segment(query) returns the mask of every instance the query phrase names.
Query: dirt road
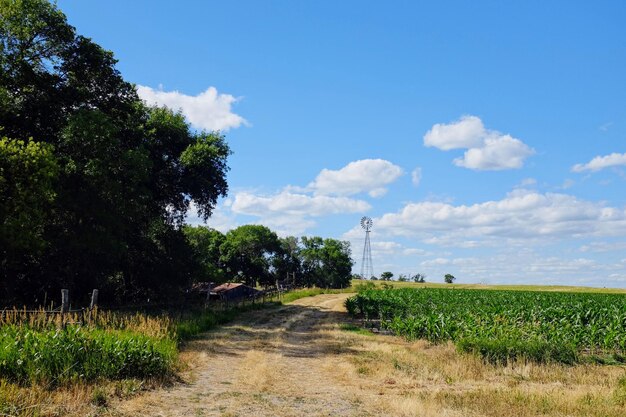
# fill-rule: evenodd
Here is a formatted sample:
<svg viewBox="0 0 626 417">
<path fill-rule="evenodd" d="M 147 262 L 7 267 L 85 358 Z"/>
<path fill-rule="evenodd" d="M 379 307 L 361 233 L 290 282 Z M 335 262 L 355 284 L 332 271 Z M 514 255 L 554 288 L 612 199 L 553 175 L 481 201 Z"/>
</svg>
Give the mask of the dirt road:
<svg viewBox="0 0 626 417">
<path fill-rule="evenodd" d="M 330 294 L 301 299 L 289 305 L 278 308 L 251 312 L 189 344 L 183 354 L 191 364 L 191 370 L 183 377 L 187 382 L 149 392 L 111 407 L 108 411 L 112 416 L 137 416 L 154 417 L 177 416 L 265 417 L 328 416 L 512 417 L 531 416 L 626 416 L 626 388 L 621 395 L 621 378 L 626 382 L 625 367 L 543 365 L 519 363 L 502 366 L 489 365 L 470 355 L 459 355 L 452 344 L 435 346 L 423 341 L 409 342 L 397 337 L 347 331 L 345 324 L 350 321 L 343 307 L 346 294 Z"/>
<path fill-rule="evenodd" d="M 335 416 L 364 416 L 373 414 L 364 409 L 362 398 L 356 397 L 339 372 L 347 366 L 344 356 L 353 353 L 345 338 L 333 336 L 339 324 L 347 320 L 343 305 L 346 294 L 330 294 L 302 299 L 282 308 L 249 313 L 233 323 L 207 334 L 205 338 L 189 345 L 186 350 L 195 355 L 195 367 L 190 376 L 191 382 L 163 390 L 159 390 L 121 404 L 120 411 L 129 415 L 162 416 Z"/>
</svg>

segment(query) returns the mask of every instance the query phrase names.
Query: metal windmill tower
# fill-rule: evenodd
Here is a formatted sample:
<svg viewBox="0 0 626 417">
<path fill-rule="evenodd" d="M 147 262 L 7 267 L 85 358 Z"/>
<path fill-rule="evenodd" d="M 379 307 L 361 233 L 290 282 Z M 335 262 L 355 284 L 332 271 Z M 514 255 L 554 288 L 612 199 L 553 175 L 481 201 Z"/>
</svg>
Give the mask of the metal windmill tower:
<svg viewBox="0 0 626 417">
<path fill-rule="evenodd" d="M 373 275 L 373 267 L 371 251 L 370 236 L 370 232 L 372 228 L 373 223 L 371 218 L 365 216 L 361 219 L 360 223 L 362 227 L 366 231 L 365 242 L 363 252 L 361 271 L 361 279 L 370 279 Z"/>
</svg>

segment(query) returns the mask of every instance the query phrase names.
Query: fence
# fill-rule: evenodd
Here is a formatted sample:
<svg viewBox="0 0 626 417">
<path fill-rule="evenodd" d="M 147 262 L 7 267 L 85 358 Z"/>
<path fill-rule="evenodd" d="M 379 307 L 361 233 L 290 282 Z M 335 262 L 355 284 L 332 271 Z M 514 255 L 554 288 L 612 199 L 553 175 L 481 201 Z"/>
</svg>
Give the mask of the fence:
<svg viewBox="0 0 626 417">
<path fill-rule="evenodd" d="M 182 315 L 186 312 L 202 309 L 209 309 L 217 311 L 222 311 L 247 305 L 262 304 L 276 300 L 280 301 L 286 288 L 275 286 L 261 291 L 257 290 L 251 295 L 230 299 L 222 295 L 212 299 L 209 293 L 203 301 L 188 301 L 184 303 L 150 303 L 116 306 L 106 306 L 102 309 L 98 304 L 98 289 L 94 289 L 91 294 L 89 307 L 71 309 L 69 290 L 65 289 L 61 290 L 61 304 L 56 308 L 45 309 L 45 307 L 38 309 L 31 309 L 5 308 L 0 311 L 0 325 L 7 323 L 26 322 L 33 324 L 55 324 L 61 328 L 69 324 L 76 324 L 91 323 L 98 310 L 103 311 L 113 311 L 134 313 L 141 312 L 152 314 L 161 314 L 166 313 L 172 316 Z"/>
</svg>

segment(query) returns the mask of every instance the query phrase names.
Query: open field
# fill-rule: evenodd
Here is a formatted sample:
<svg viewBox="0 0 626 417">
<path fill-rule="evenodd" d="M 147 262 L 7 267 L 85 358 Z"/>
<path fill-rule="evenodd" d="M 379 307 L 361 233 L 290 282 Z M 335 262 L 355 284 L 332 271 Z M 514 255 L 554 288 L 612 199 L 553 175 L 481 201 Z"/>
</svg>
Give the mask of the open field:
<svg viewBox="0 0 626 417">
<path fill-rule="evenodd" d="M 606 288 L 575 286 L 536 285 L 506 285 L 470 284 L 451 284 L 431 282 L 422 283 L 391 281 L 378 281 L 358 280 L 352 280 L 352 287 L 356 287 L 370 282 L 377 287 L 381 287 L 386 284 L 396 288 L 436 288 L 459 289 L 474 289 L 497 290 L 526 291 L 570 292 L 579 293 L 605 293 L 626 294 L 626 289 L 620 288 Z"/>
<path fill-rule="evenodd" d="M 139 415 L 162 416 L 192 415 L 198 416 L 375 416 L 621 416 L 626 414 L 626 368 L 623 364 L 601 365 L 588 362 L 571 366 L 555 363 L 540 363 L 523 360 L 500 364 L 485 362 L 475 355 L 462 353 L 450 342 L 434 344 L 424 340 L 410 341 L 400 337 L 374 334 L 361 328 L 361 322 L 350 318 L 345 310 L 344 301 L 355 294 L 340 290 L 327 291 L 315 289 L 294 292 L 283 299 L 288 305 L 240 313 L 221 318 L 199 317 L 182 322 L 164 321 L 153 322 L 140 315 L 115 322 L 114 316 L 102 316 L 102 321 L 128 330 L 171 340 L 188 338 L 167 376 L 88 380 L 75 376 L 54 387 L 44 382 L 20 384 L 0 379 L 0 416 L 101 416 L 122 417 Z M 230 323 L 196 337 L 192 335 L 226 321 Z M 408 284 L 419 288 L 424 284 Z"/>
<path fill-rule="evenodd" d="M 221 327 L 190 343 L 181 355 L 192 365 L 183 376 L 185 383 L 139 395 L 129 400 L 114 402 L 109 408 L 100 410 L 102 414 L 114 416 L 148 415 L 153 416 L 303 416 L 498 416 L 623 416 L 626 412 L 626 367 L 587 364 L 572 366 L 523 362 L 499 366 L 489 364 L 472 355 L 458 353 L 451 344 L 433 345 L 425 341 L 411 342 L 399 337 L 378 335 L 360 331 L 345 313 L 343 302 L 350 294 L 324 294 L 298 300 L 287 306 L 246 315 L 226 326 Z"/>
<path fill-rule="evenodd" d="M 424 339 L 434 342 L 454 341 L 461 350 L 474 352 L 493 362 L 504 362 L 522 357 L 541 362 L 555 361 L 569 363 L 592 359 L 623 362 L 626 349 L 626 296 L 619 294 L 576 293 L 497 290 L 468 290 L 429 288 L 401 288 L 384 290 L 365 290 L 347 301 L 347 307 L 352 314 L 380 321 L 380 326 L 410 339 Z"/>
<path fill-rule="evenodd" d="M 106 392 L 111 392 L 118 397 L 130 396 L 139 389 L 165 384 L 177 379 L 176 372 L 186 365 L 178 359 L 179 344 L 219 324 L 225 323 L 244 311 L 257 310 L 263 306 L 255 304 L 224 311 L 197 310 L 175 313 L 146 314 L 103 311 L 95 311 L 87 317 L 80 313 L 70 313 L 65 316 L 66 326 L 61 326 L 60 315 L 50 315 L 43 311 L 32 313 L 20 310 L 7 311 L 0 315 L 0 416 L 63 416 L 67 414 L 86 415 L 94 404 L 106 404 Z M 276 304 L 270 301 L 265 307 Z"/>
</svg>

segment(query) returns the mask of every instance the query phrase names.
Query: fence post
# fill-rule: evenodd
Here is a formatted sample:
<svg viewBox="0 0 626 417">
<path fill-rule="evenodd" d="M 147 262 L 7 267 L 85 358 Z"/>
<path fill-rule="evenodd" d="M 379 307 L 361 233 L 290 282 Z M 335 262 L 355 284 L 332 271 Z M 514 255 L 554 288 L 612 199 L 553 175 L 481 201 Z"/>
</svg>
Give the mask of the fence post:
<svg viewBox="0 0 626 417">
<path fill-rule="evenodd" d="M 92 310 L 97 307 L 98 302 L 98 298 L 99 290 L 97 289 L 93 289 L 91 298 L 90 309 Z"/>
<path fill-rule="evenodd" d="M 61 306 L 61 325 L 64 329 L 65 327 L 65 314 L 68 312 L 69 308 L 69 290 L 67 289 L 62 289 L 61 292 L 62 297 Z"/>
<path fill-rule="evenodd" d="M 91 297 L 90 308 L 89 306 L 88 316 L 88 320 L 90 326 L 92 323 L 93 310 L 97 308 L 99 290 L 97 289 L 93 289 Z"/>
</svg>

